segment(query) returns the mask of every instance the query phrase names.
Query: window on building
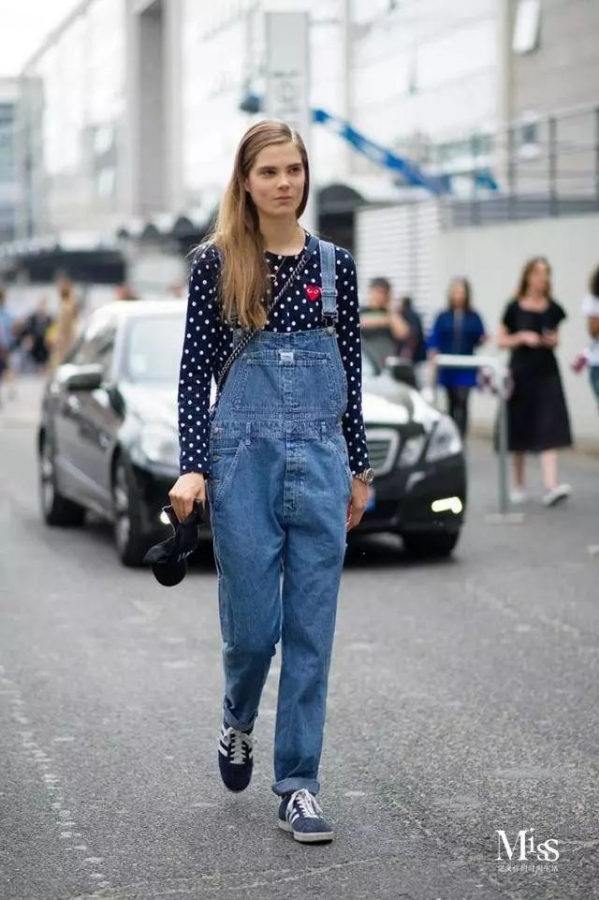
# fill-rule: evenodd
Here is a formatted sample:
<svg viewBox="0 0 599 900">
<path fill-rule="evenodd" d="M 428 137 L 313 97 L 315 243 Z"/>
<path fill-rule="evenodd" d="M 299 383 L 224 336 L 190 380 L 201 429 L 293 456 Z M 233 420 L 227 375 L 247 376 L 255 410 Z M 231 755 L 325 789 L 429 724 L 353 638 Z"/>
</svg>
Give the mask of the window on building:
<svg viewBox="0 0 599 900">
<path fill-rule="evenodd" d="M 99 172 L 96 179 L 96 195 L 101 198 L 114 197 L 116 190 L 116 172 L 114 168 L 106 168 Z"/>
<path fill-rule="evenodd" d="M 539 41 L 541 13 L 541 0 L 519 0 L 517 7 L 512 44 L 513 53 L 522 55 L 532 52 L 537 49 Z"/>
<path fill-rule="evenodd" d="M 479 133 L 473 133 L 469 137 L 457 141 L 440 144 L 435 148 L 437 162 L 445 171 L 466 171 L 473 167 L 487 161 L 493 150 L 492 138 L 489 134 Z"/>
<path fill-rule="evenodd" d="M 518 154 L 520 158 L 525 160 L 537 158 L 540 154 L 539 135 L 539 120 L 537 115 L 532 112 L 523 114 L 518 130 Z"/>
</svg>

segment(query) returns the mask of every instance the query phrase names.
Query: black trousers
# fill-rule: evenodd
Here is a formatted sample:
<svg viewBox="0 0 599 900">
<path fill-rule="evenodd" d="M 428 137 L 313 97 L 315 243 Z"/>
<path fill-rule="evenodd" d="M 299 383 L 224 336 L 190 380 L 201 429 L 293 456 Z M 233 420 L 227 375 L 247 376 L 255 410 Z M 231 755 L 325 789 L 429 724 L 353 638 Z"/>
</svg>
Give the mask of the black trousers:
<svg viewBox="0 0 599 900">
<path fill-rule="evenodd" d="M 471 388 L 467 386 L 460 386 L 456 387 L 450 387 L 446 388 L 449 410 L 449 414 L 455 421 L 462 436 L 466 435 L 468 424 L 468 401 Z"/>
</svg>

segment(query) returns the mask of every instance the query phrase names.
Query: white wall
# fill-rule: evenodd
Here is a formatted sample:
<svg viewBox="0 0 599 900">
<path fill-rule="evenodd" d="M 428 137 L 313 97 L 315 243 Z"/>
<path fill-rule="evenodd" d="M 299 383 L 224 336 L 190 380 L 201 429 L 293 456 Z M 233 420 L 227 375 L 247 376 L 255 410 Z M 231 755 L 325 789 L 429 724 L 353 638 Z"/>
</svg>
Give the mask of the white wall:
<svg viewBox="0 0 599 900">
<path fill-rule="evenodd" d="M 418 311 L 428 323 L 437 305 L 437 298 L 431 282 L 431 275 L 435 267 L 435 250 L 434 235 L 439 231 L 439 219 L 437 205 L 434 201 L 377 208 L 362 208 L 357 211 L 355 227 L 355 255 L 359 280 L 360 304 L 365 305 L 369 280 L 376 277 L 386 277 L 391 282 L 395 299 L 407 294 L 411 296 Z"/>
<path fill-rule="evenodd" d="M 584 319 L 580 313 L 581 300 L 586 290 L 590 272 L 599 265 L 599 216 L 586 216 L 577 218 L 551 219 L 478 228 L 458 229 L 439 233 L 435 238 L 433 285 L 439 306 L 443 306 L 447 283 L 453 275 L 464 275 L 471 279 L 475 305 L 483 317 L 490 333 L 494 333 L 506 302 L 514 293 L 523 264 L 532 255 L 545 255 L 553 267 L 553 293 L 569 316 L 561 327 L 561 342 L 558 355 L 571 415 L 575 439 L 581 445 L 599 449 L 599 417 L 585 371 L 578 376 L 570 371 L 570 362 L 588 343 Z M 495 404 L 487 398 L 476 397 L 473 404 L 473 423 L 485 426 L 492 421 Z"/>
<path fill-rule="evenodd" d="M 449 140 L 475 129 L 489 127 L 495 124 L 496 102 L 495 94 L 497 61 L 497 10 L 495 0 L 451 0 L 404 0 L 391 12 L 377 12 L 372 0 L 365 0 L 353 10 L 358 15 L 362 6 L 368 26 L 364 31 L 357 29 L 353 55 L 353 122 L 357 128 L 380 143 L 400 149 L 416 134 L 433 142 Z"/>
</svg>

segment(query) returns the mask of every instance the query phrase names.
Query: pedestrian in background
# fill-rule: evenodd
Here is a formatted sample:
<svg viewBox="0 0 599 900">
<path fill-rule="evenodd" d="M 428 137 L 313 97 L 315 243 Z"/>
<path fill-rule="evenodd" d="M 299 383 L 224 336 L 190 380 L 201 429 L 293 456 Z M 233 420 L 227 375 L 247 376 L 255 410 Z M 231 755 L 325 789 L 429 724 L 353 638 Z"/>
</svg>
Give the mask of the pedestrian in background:
<svg viewBox="0 0 599 900">
<path fill-rule="evenodd" d="M 364 512 L 371 480 L 361 404 L 361 354 L 356 269 L 349 252 L 308 235 L 297 222 L 306 208 L 310 184 L 307 151 L 299 135 L 285 123 L 266 120 L 250 128 L 241 141 L 213 237 L 197 251 L 192 267 L 179 390 L 179 425 L 182 475 L 168 494 L 179 521 L 191 513 L 194 501 L 208 497 L 218 577 L 225 689 L 218 758 L 222 781 L 233 792 L 248 787 L 253 771 L 253 728 L 276 644 L 281 640 L 281 670 L 275 732 L 273 792 L 279 797 L 278 825 L 302 842 L 331 841 L 334 835 L 316 799 L 337 603 L 348 529 L 357 526 Z M 208 410 L 212 373 L 223 388 L 212 410 Z"/>
<path fill-rule="evenodd" d="M 80 325 L 79 316 L 79 309 L 72 282 L 65 278 L 58 283 L 59 305 L 57 316 L 55 321 L 46 332 L 46 339 L 50 350 L 49 369 L 51 373 L 64 362 L 74 345 L 78 335 Z"/>
<path fill-rule="evenodd" d="M 521 503 L 527 499 L 525 476 L 525 457 L 527 453 L 540 453 L 544 489 L 543 504 L 551 507 L 571 494 L 570 486 L 558 481 L 558 449 L 571 446 L 572 441 L 569 417 L 555 351 L 558 344 L 558 328 L 566 317 L 565 311 L 552 296 L 550 265 L 544 257 L 536 257 L 527 262 L 523 270 L 516 295 L 506 306 L 498 332 L 498 346 L 511 351 L 510 366 L 512 389 L 507 402 L 508 424 L 508 450 L 513 453 L 513 487 L 511 497 L 513 503 Z"/>
<path fill-rule="evenodd" d="M 410 332 L 409 326 L 400 314 L 398 310 L 393 308 L 392 288 L 388 279 L 384 277 L 377 277 L 370 280 L 366 305 L 360 309 L 360 326 L 365 343 L 382 368 L 387 357 L 395 357 L 399 355 L 400 342 L 409 338 Z"/>
<path fill-rule="evenodd" d="M 399 355 L 404 358 L 410 361 L 416 366 L 427 361 L 427 355 L 426 342 L 424 334 L 424 329 L 421 317 L 416 311 L 413 304 L 412 298 L 406 295 L 400 299 L 399 310 L 400 315 L 409 328 L 409 334 L 404 340 L 400 340 L 399 345 Z"/>
<path fill-rule="evenodd" d="M 590 277 L 589 286 L 589 292 L 583 299 L 582 308 L 583 314 L 586 318 L 587 328 L 591 341 L 586 354 L 586 362 L 589 367 L 589 374 L 591 386 L 598 403 L 599 403 L 599 267 L 597 267 Z"/>
<path fill-rule="evenodd" d="M 5 291 L 0 286 L 0 404 L 2 401 L 3 387 L 6 386 L 8 398 L 13 398 L 15 394 L 15 371 L 14 352 L 16 345 L 16 321 L 7 308 Z"/>
<path fill-rule="evenodd" d="M 448 308 L 437 315 L 428 341 L 429 357 L 437 374 L 437 381 L 445 390 L 447 396 L 449 413 L 456 423 L 462 436 L 466 435 L 468 427 L 468 409 L 470 392 L 477 382 L 477 372 L 476 368 L 468 369 L 441 367 L 437 369 L 435 361 L 438 354 L 473 355 L 475 350 L 487 339 L 482 318 L 472 307 L 472 295 L 470 283 L 466 278 L 458 277 L 450 282 L 448 290 Z"/>
<path fill-rule="evenodd" d="M 44 369 L 48 362 L 50 353 L 47 336 L 54 320 L 48 311 L 48 301 L 46 296 L 42 295 L 35 310 L 28 315 L 22 323 L 19 332 L 19 340 L 21 349 L 35 369 Z"/>
<path fill-rule="evenodd" d="M 123 283 L 116 286 L 115 291 L 115 299 L 119 301 L 132 301 L 140 299 L 133 288 L 125 283 Z"/>
<path fill-rule="evenodd" d="M 185 283 L 179 280 L 175 280 L 169 285 L 168 292 L 169 296 L 176 299 L 183 299 L 186 295 L 185 287 Z"/>
</svg>

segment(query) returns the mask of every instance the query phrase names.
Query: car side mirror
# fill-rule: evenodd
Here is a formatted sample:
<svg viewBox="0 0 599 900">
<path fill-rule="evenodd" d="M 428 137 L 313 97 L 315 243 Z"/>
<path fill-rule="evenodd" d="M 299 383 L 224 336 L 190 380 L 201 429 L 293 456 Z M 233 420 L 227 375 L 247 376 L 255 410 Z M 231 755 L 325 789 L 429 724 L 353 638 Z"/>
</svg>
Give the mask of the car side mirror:
<svg viewBox="0 0 599 900">
<path fill-rule="evenodd" d="M 63 382 L 64 388 L 68 391 L 94 391 L 101 387 L 104 381 L 104 371 L 102 366 L 97 364 L 87 364 L 79 367 L 65 378 Z"/>
<path fill-rule="evenodd" d="M 116 385 L 113 385 L 108 388 L 108 396 L 113 410 L 119 415 L 123 415 L 125 410 L 125 402 L 122 394 Z"/>
<path fill-rule="evenodd" d="M 386 357 L 384 365 L 384 369 L 398 382 L 407 384 L 412 387 L 416 388 L 416 380 L 413 366 L 410 362 L 399 357 Z"/>
</svg>

